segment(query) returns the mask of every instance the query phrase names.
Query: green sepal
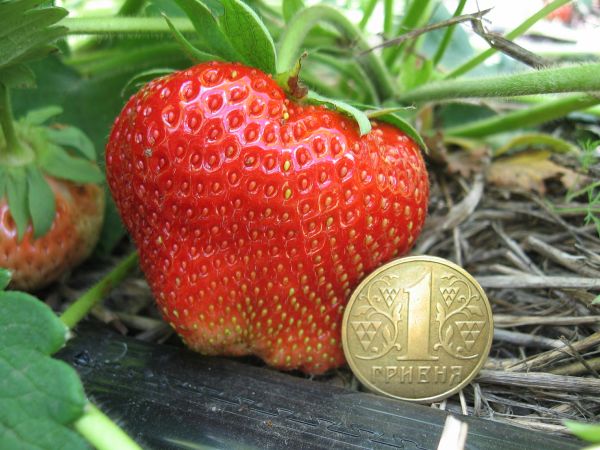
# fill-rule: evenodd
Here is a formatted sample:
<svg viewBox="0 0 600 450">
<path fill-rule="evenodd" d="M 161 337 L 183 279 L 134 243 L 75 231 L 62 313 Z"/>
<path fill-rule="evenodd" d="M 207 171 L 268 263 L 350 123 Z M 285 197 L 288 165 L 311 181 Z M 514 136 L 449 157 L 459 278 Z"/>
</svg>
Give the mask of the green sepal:
<svg viewBox="0 0 600 450">
<path fill-rule="evenodd" d="M 259 17 L 250 7 L 240 0 L 220 0 L 221 12 L 215 12 L 204 2 L 197 0 L 176 0 L 177 5 L 188 15 L 197 32 L 200 54 L 191 50 L 192 45 L 171 25 L 169 25 L 177 40 L 182 46 L 187 54 L 192 56 L 196 59 L 205 60 L 207 54 L 226 61 L 239 62 L 258 68 L 267 73 L 275 74 L 276 68 L 276 56 L 274 43 L 266 27 Z"/>
<path fill-rule="evenodd" d="M 5 290 L 9 283 L 10 283 L 12 275 L 10 271 L 9 270 L 4 268 L 0 268 L 0 291 L 1 291 Z"/>
<path fill-rule="evenodd" d="M 44 172 L 60 179 L 64 179 L 80 183 L 101 183 L 104 178 L 102 172 L 94 162 L 70 155 L 66 150 L 58 146 L 49 143 L 43 151 L 38 152 L 38 165 L 42 168 Z"/>
<path fill-rule="evenodd" d="M 12 88 L 36 88 L 35 75 L 30 68 L 22 64 L 18 64 L 2 68 L 0 68 L 0 79 L 5 86 Z"/>
<path fill-rule="evenodd" d="M 173 73 L 176 69 L 166 68 L 156 68 L 143 71 L 135 75 L 126 82 L 120 93 L 121 97 L 125 98 L 126 97 L 134 93 L 144 85 L 148 82 L 157 78 Z"/>
<path fill-rule="evenodd" d="M 29 124 L 34 125 L 41 125 L 47 121 L 51 118 L 56 116 L 62 113 L 63 109 L 59 106 L 55 105 L 50 105 L 43 108 L 36 109 L 28 112 L 24 118 L 23 121 Z"/>
<path fill-rule="evenodd" d="M 96 161 L 96 154 L 93 143 L 91 141 L 83 131 L 73 126 L 63 125 L 56 127 L 49 127 L 44 130 L 49 141 L 61 146 L 71 148 L 77 151 L 83 157 L 91 161 Z"/>
<path fill-rule="evenodd" d="M 45 178 L 37 167 L 29 166 L 27 170 L 28 201 L 29 211 L 29 215 L 31 219 L 35 238 L 38 238 L 44 235 L 49 231 L 56 216 L 56 202 L 54 194 Z"/>
<path fill-rule="evenodd" d="M 371 124 L 369 119 L 365 113 L 359 109 L 349 104 L 339 101 L 330 99 L 322 96 L 310 90 L 308 94 L 303 100 L 310 104 L 323 105 L 327 106 L 351 117 L 357 122 L 361 136 L 368 134 L 371 130 Z"/>
<path fill-rule="evenodd" d="M 394 126 L 402 131 L 416 142 L 424 153 L 428 154 L 429 150 L 423 139 L 411 124 L 395 112 L 397 110 L 403 110 L 407 108 L 381 109 L 374 106 L 355 103 L 351 103 L 356 107 L 364 111 L 369 111 L 367 116 L 371 119 L 376 119 Z"/>
<path fill-rule="evenodd" d="M 254 11 L 247 5 L 239 0 L 221 0 L 225 10 L 223 15 L 217 18 L 223 32 L 228 38 L 234 48 L 253 66 L 258 68 L 267 73 L 275 74 L 276 70 L 276 58 L 275 45 L 265 25 Z"/>
<path fill-rule="evenodd" d="M 22 239 L 25 233 L 29 219 L 27 196 L 27 181 L 26 172 L 24 167 L 11 168 L 6 171 L 7 179 L 5 182 L 5 188 L 7 196 L 9 209 L 17 228 L 18 241 Z"/>
<path fill-rule="evenodd" d="M 182 50 L 194 63 L 198 64 L 198 63 L 216 60 L 221 60 L 221 58 L 215 55 L 208 53 L 202 51 L 198 49 L 186 39 L 184 35 L 180 32 L 176 28 L 166 15 L 163 15 L 177 43 L 181 46 Z"/>
<path fill-rule="evenodd" d="M 226 36 L 224 36 L 215 17 L 211 11 L 205 4 L 198 0 L 175 0 L 178 5 L 188 16 L 197 32 L 197 38 L 201 43 L 204 50 L 209 49 L 217 55 L 228 61 L 232 61 L 245 62 L 245 60 L 233 47 Z"/>
</svg>

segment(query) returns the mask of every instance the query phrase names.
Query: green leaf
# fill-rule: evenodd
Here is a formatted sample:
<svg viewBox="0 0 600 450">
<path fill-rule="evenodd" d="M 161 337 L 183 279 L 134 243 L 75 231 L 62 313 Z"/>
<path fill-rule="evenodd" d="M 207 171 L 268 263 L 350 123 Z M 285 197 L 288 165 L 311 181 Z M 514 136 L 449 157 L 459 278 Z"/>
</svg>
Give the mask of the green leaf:
<svg viewBox="0 0 600 450">
<path fill-rule="evenodd" d="M 28 112 L 24 119 L 24 121 L 30 124 L 35 125 L 41 125 L 47 121 L 51 118 L 60 114 L 63 112 L 62 107 L 54 105 L 50 105 L 45 107 L 33 110 Z"/>
<path fill-rule="evenodd" d="M 12 274 L 9 270 L 4 268 L 0 268 L 0 291 L 5 290 L 8 285 L 11 279 Z"/>
<path fill-rule="evenodd" d="M 24 292 L 8 291 L 1 291 L 0 296 L 0 349 L 25 346 L 29 349 L 45 354 L 52 354 L 59 350 L 64 344 L 68 329 L 56 316 L 50 307 L 36 298 Z"/>
<path fill-rule="evenodd" d="M 175 0 L 181 9 L 186 13 L 193 24 L 198 34 L 197 37 L 202 44 L 204 50 L 208 50 L 228 61 L 246 62 L 244 58 L 234 49 L 227 36 L 224 35 L 216 19 L 209 8 L 204 4 L 198 0 Z"/>
<path fill-rule="evenodd" d="M 600 443 L 600 424 L 595 424 L 583 423 L 572 421 L 565 421 L 564 423 L 567 428 L 575 435 L 581 439 L 593 443 Z"/>
<path fill-rule="evenodd" d="M 64 149 L 55 145 L 49 144 L 45 151 L 39 154 L 38 162 L 43 171 L 59 179 L 64 179 L 80 183 L 99 183 L 103 181 L 104 177 L 101 171 L 95 163 L 87 160 L 69 155 Z"/>
<path fill-rule="evenodd" d="M 195 63 L 198 63 L 216 60 L 221 60 L 221 58 L 217 56 L 202 51 L 198 49 L 192 44 L 188 41 L 182 33 L 178 31 L 168 17 L 164 16 L 165 19 L 175 39 L 180 45 L 185 54 Z"/>
<path fill-rule="evenodd" d="M 9 66 L 0 69 L 0 79 L 6 86 L 14 88 L 34 88 L 36 85 L 35 76 L 32 70 L 26 66 L 21 64 Z"/>
<path fill-rule="evenodd" d="M 274 43 L 265 25 L 254 11 L 248 6 L 240 0 L 221 0 L 225 9 L 224 13 L 218 20 L 222 30 L 236 50 L 253 66 L 258 68 L 267 73 L 275 74 L 276 70 L 276 56 Z"/>
<path fill-rule="evenodd" d="M 63 362 L 48 357 L 64 345 L 67 329 L 49 307 L 34 297 L 23 292 L 1 291 L 0 296 L 0 381 L 0 397 L 2 404 L 0 411 L 0 448 L 21 449 L 37 448 L 48 449 L 81 449 L 88 448 L 83 440 L 68 427 L 82 415 L 86 400 L 81 383 L 75 370 Z"/>
<path fill-rule="evenodd" d="M 57 427 L 53 421 L 45 419 L 30 419 L 22 422 L 9 429 L 3 426 L 4 422 L 0 416 L 0 447 L 13 450 L 27 450 L 31 449 L 56 450 L 56 449 L 67 450 L 89 449 L 89 447 L 77 433 L 66 427 Z"/>
<path fill-rule="evenodd" d="M 299 11 L 305 7 L 304 0 L 283 0 L 282 5 L 282 11 L 284 19 L 286 23 L 290 21 L 291 18 Z"/>
<path fill-rule="evenodd" d="M 6 4 L 0 4 L 0 57 L 0 67 L 23 61 L 23 57 L 27 55 L 27 59 L 37 58 L 43 55 L 36 51 L 41 48 L 46 53 L 53 48 L 47 44 L 66 34 L 67 28 L 52 25 L 64 18 L 68 13 L 65 9 L 55 7 L 30 9 L 38 2 L 24 1 L 16 1 L 7 7 Z"/>
<path fill-rule="evenodd" d="M 8 178 L 6 182 L 6 190 L 9 209 L 17 228 L 18 238 L 20 240 L 22 239 L 26 230 L 29 219 L 27 197 L 27 180 L 25 170 L 21 168 L 13 169 L 8 172 Z"/>
<path fill-rule="evenodd" d="M 61 125 L 60 127 L 52 127 L 45 130 L 46 135 L 51 142 L 64 147 L 69 147 L 77 150 L 80 155 L 91 161 L 96 161 L 96 153 L 93 144 L 86 134 L 77 127 Z"/>
<path fill-rule="evenodd" d="M 28 194 L 29 213 L 31 218 L 34 232 L 34 237 L 38 238 L 44 235 L 49 231 L 56 216 L 56 203 L 54 194 L 45 178 L 37 167 L 29 167 L 27 170 Z"/>
<path fill-rule="evenodd" d="M 371 129 L 370 120 L 363 111 L 348 104 L 340 101 L 329 99 L 318 94 L 312 91 L 311 90 L 305 99 L 309 103 L 320 105 L 325 105 L 349 116 L 353 118 L 358 124 L 361 136 L 369 133 Z"/>
</svg>

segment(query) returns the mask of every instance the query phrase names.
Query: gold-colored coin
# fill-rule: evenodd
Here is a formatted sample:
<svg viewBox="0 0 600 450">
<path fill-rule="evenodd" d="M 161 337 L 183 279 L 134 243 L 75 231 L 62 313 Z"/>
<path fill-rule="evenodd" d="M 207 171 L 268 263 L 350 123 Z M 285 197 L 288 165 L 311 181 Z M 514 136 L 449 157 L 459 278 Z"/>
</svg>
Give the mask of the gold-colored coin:
<svg viewBox="0 0 600 450">
<path fill-rule="evenodd" d="M 399 399 L 424 403 L 442 400 L 459 391 L 476 376 L 488 356 L 493 336 L 493 321 L 489 302 L 481 287 L 470 274 L 452 262 L 436 257 L 416 256 L 395 260 L 381 267 L 366 277 L 353 293 L 346 308 L 342 325 L 343 348 L 348 362 L 354 374 L 369 390 Z"/>
</svg>

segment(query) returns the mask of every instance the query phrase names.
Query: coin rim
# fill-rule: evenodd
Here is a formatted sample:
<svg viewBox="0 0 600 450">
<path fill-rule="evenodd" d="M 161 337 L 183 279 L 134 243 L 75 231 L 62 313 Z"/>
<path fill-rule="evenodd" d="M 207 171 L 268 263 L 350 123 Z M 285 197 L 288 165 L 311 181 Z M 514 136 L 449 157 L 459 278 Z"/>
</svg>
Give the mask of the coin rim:
<svg viewBox="0 0 600 450">
<path fill-rule="evenodd" d="M 488 358 L 493 339 L 494 329 L 494 322 L 490 302 L 482 287 L 472 275 L 463 268 L 449 260 L 440 257 L 419 255 L 395 259 L 379 267 L 369 274 L 354 290 L 346 306 L 342 322 L 342 346 L 347 361 L 353 373 L 365 387 L 372 391 L 380 393 L 388 397 L 408 401 L 422 403 L 430 403 L 443 400 L 457 393 L 472 381 L 479 372 Z M 450 390 L 434 396 L 419 398 L 402 397 L 388 393 L 366 379 L 355 364 L 348 349 L 347 326 L 351 309 L 358 296 L 360 291 L 375 277 L 389 268 L 398 265 L 414 262 L 435 262 L 449 267 L 456 270 L 467 278 L 473 284 L 484 300 L 488 314 L 490 326 L 490 332 L 488 335 L 488 339 L 481 357 L 478 363 L 467 377 L 460 383 Z"/>
</svg>

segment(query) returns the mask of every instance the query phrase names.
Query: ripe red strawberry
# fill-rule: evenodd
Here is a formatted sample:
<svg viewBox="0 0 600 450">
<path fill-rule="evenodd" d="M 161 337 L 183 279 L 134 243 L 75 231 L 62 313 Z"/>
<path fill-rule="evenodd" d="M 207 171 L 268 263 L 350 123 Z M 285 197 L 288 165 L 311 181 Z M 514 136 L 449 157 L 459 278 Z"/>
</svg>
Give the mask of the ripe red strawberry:
<svg viewBox="0 0 600 450">
<path fill-rule="evenodd" d="M 19 240 L 17 228 L 5 199 L 0 200 L 0 267 L 9 269 L 12 275 L 11 288 L 21 290 L 31 291 L 41 288 L 54 281 L 67 271 L 80 263 L 90 255 L 98 239 L 104 211 L 104 193 L 101 187 L 95 184 L 76 184 L 68 181 L 45 177 L 56 198 L 56 215 L 49 230 L 42 236 L 35 238 L 32 223 L 29 223 L 23 238 Z"/>
<path fill-rule="evenodd" d="M 428 197 L 427 173 L 418 146 L 401 131 L 385 123 L 373 123 L 373 131 L 361 138 L 353 120 L 322 107 L 298 105 L 288 100 L 275 82 L 261 71 L 238 64 L 212 62 L 154 80 L 132 97 L 116 120 L 106 150 L 107 178 L 121 215 L 139 249 L 141 265 L 165 317 L 191 348 L 207 354 L 256 354 L 274 367 L 321 373 L 344 362 L 340 339 L 340 323 L 349 294 L 366 273 L 410 248 L 423 225 Z"/>
</svg>

